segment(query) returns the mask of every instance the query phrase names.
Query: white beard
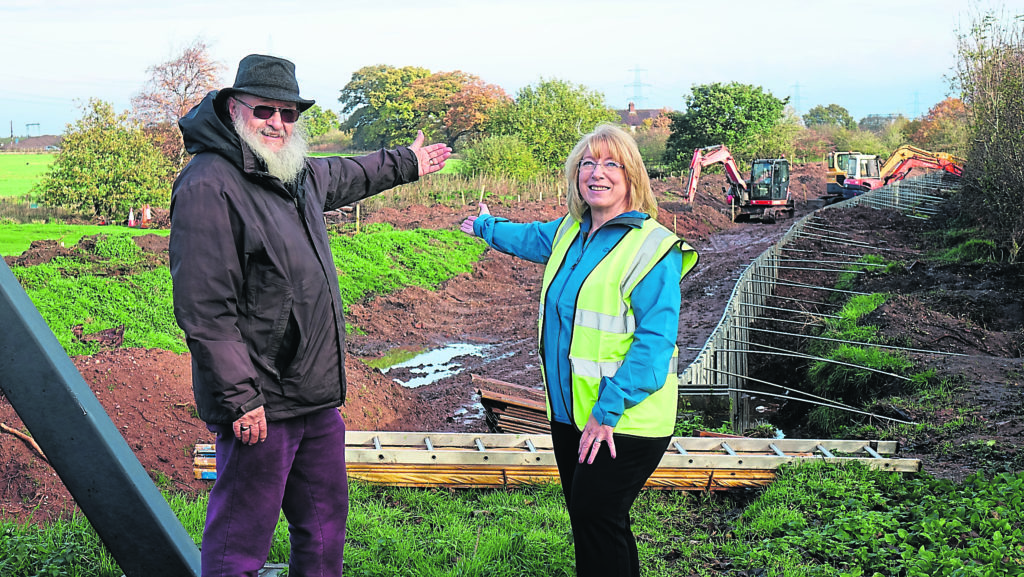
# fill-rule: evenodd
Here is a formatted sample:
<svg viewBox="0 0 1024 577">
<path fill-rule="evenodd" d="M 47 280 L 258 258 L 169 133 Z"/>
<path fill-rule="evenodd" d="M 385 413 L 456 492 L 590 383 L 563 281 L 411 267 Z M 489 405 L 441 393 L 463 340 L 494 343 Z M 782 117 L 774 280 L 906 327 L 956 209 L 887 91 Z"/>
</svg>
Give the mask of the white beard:
<svg viewBox="0 0 1024 577">
<path fill-rule="evenodd" d="M 286 138 L 283 146 L 277 151 L 270 149 L 264 142 L 258 131 L 251 130 L 241 117 L 235 117 L 233 121 L 234 128 L 244 143 L 266 164 L 268 173 L 278 178 L 286 184 L 290 184 L 297 180 L 304 167 L 308 152 L 308 146 L 304 132 L 297 122 L 293 127 L 292 134 Z"/>
</svg>

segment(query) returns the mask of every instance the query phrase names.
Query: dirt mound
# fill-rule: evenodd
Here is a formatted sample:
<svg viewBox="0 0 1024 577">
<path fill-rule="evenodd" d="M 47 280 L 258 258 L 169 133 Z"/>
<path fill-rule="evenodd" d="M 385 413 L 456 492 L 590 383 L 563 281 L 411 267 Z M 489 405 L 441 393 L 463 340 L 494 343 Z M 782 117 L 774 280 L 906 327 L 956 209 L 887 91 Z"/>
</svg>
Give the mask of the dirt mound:
<svg viewBox="0 0 1024 577">
<path fill-rule="evenodd" d="M 213 443 L 215 437 L 197 417 L 191 386 L 191 356 L 155 349 L 118 349 L 87 356 L 73 357 L 73 362 L 143 467 L 161 487 L 193 494 L 208 490 L 211 482 L 194 479 L 192 451 L 196 443 Z M 27 444 L 5 433 L 0 446 L 0 467 L 3 483 L 0 487 L 0 509 L 7 518 L 42 521 L 68 514 L 75 508 L 72 498 L 52 468 Z M 348 358 L 345 366 L 350 378 L 348 404 L 341 410 L 351 430 L 417 430 L 418 423 L 430 419 L 425 406 L 409 391 L 353 358 Z M 7 399 L 0 396 L 0 421 L 13 429 L 25 431 L 21 421 Z"/>
</svg>

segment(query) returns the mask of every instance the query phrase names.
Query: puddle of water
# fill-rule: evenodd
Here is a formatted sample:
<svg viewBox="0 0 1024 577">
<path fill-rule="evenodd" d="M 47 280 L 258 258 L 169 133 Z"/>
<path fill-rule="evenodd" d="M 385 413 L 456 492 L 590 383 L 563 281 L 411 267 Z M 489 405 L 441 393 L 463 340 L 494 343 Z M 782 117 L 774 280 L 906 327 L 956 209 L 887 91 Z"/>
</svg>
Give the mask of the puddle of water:
<svg viewBox="0 0 1024 577">
<path fill-rule="evenodd" d="M 434 383 L 442 379 L 456 374 L 461 370 L 462 364 L 456 361 L 455 358 L 469 355 L 482 357 L 490 345 L 477 345 L 465 343 L 455 343 L 447 346 L 422 353 L 406 361 L 380 369 L 385 374 L 393 368 L 408 368 L 410 373 L 416 376 L 404 382 L 399 379 L 394 379 L 394 381 L 408 388 L 415 388 Z"/>
<path fill-rule="evenodd" d="M 473 393 L 472 398 L 474 402 L 468 407 L 461 407 L 454 412 L 453 417 L 457 420 L 461 420 L 464 422 L 475 422 L 485 418 L 486 412 L 482 404 L 478 393 Z"/>
</svg>

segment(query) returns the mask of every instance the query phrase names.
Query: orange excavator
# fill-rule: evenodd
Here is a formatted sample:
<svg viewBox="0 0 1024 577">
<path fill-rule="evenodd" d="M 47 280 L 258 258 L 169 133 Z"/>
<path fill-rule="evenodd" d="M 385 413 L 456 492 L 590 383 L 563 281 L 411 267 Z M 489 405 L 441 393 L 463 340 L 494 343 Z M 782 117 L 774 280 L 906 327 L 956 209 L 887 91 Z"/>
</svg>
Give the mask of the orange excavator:
<svg viewBox="0 0 1024 577">
<path fill-rule="evenodd" d="M 692 204 L 695 198 L 698 180 L 703 167 L 718 163 L 723 163 L 730 188 L 727 192 L 723 186 L 730 208 L 730 215 L 733 221 L 758 220 L 765 223 L 775 222 L 778 218 L 792 218 L 795 207 L 789 188 L 789 162 L 785 158 L 775 159 L 758 159 L 753 161 L 750 181 L 744 180 L 736 163 L 728 149 L 722 144 L 695 149 L 690 165 L 686 191 L 688 202 Z"/>
<path fill-rule="evenodd" d="M 943 170 L 956 176 L 962 176 L 965 164 L 962 158 L 947 153 L 927 151 L 910 145 L 900 146 L 884 163 L 878 165 L 878 156 L 859 155 L 851 156 L 847 166 L 847 174 L 837 176 L 837 182 L 843 190 L 842 195 L 847 198 L 903 179 L 914 169 Z"/>
</svg>

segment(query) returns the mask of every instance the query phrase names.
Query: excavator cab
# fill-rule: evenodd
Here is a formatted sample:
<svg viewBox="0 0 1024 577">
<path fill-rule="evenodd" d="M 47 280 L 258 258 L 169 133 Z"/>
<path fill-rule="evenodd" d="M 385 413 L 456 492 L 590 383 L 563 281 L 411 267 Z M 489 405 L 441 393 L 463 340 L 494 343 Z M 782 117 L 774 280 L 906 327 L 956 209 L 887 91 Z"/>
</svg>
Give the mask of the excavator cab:
<svg viewBox="0 0 1024 577">
<path fill-rule="evenodd" d="M 837 181 L 837 177 L 841 180 L 846 178 L 846 171 L 849 160 L 852 155 L 860 155 L 861 153 L 853 151 L 834 151 L 829 153 L 825 156 L 826 168 L 826 195 L 842 195 L 842 186 Z"/>
<path fill-rule="evenodd" d="M 749 195 L 750 201 L 756 204 L 760 201 L 787 201 L 789 194 L 789 181 L 790 175 L 788 159 L 758 159 L 753 162 L 749 187 Z"/>
<path fill-rule="evenodd" d="M 790 169 L 788 159 L 779 159 L 758 159 L 753 161 L 750 180 L 744 183 L 746 188 L 733 183 L 730 200 L 733 221 L 738 221 L 754 219 L 770 223 L 781 217 L 793 217 L 794 205 L 789 192 Z"/>
<path fill-rule="evenodd" d="M 690 172 L 686 182 L 686 196 L 692 205 L 697 191 L 697 182 L 703 167 L 716 163 L 722 163 L 730 186 L 728 190 L 722 187 L 729 206 L 728 211 L 733 221 L 758 220 L 762 222 L 773 222 L 780 217 L 791 218 L 796 210 L 789 192 L 789 162 L 784 158 L 755 160 L 752 167 L 751 178 L 749 182 L 742 178 L 740 170 L 732 156 L 724 145 L 714 145 L 708 147 L 695 149 L 690 166 Z"/>
<path fill-rule="evenodd" d="M 847 163 L 846 174 L 836 178 L 841 188 L 841 194 L 843 199 L 851 198 L 881 185 L 882 181 L 880 172 L 881 160 L 877 155 L 858 154 L 850 156 Z"/>
</svg>

